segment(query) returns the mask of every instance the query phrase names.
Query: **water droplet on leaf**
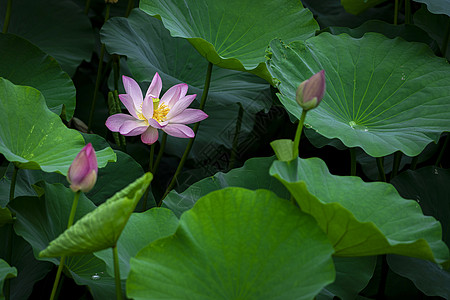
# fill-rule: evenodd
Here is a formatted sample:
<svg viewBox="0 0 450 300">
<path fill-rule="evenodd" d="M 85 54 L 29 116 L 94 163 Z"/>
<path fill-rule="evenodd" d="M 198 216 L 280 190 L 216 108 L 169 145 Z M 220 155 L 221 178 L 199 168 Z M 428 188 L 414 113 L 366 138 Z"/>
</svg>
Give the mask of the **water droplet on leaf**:
<svg viewBox="0 0 450 300">
<path fill-rule="evenodd" d="M 90 279 L 95 280 L 100 280 L 101 278 L 100 274 L 99 276 L 98 273 L 96 273 L 90 277 L 92 278 Z"/>
</svg>

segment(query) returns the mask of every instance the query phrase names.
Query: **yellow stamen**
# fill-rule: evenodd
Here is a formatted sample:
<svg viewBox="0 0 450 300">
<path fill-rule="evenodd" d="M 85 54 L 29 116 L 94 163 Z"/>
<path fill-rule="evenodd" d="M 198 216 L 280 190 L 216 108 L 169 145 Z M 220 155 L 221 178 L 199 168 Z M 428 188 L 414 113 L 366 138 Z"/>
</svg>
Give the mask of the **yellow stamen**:
<svg viewBox="0 0 450 300">
<path fill-rule="evenodd" d="M 154 108 L 153 117 L 151 117 L 159 122 L 161 122 L 165 121 L 165 119 L 170 110 L 165 104 L 160 104 L 155 110 Z M 159 103 L 159 98 L 158 101 Z"/>
</svg>

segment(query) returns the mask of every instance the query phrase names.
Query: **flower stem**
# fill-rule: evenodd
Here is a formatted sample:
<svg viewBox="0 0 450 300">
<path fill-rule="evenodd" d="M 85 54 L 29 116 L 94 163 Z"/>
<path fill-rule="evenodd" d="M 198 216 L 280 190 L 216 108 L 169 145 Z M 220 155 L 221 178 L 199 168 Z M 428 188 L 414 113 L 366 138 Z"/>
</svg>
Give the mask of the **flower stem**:
<svg viewBox="0 0 450 300">
<path fill-rule="evenodd" d="M 163 155 L 167 139 L 167 133 L 164 132 L 163 134 L 161 143 L 159 151 L 154 165 L 151 171 L 151 172 L 153 175 L 156 174 L 159 164 Z"/>
<path fill-rule="evenodd" d="M 87 15 L 89 11 L 90 7 L 91 0 L 86 0 L 85 5 L 84 13 Z"/>
<path fill-rule="evenodd" d="M 405 0 L 405 24 L 411 24 L 411 7 L 410 0 Z"/>
<path fill-rule="evenodd" d="M 399 0 L 395 0 L 394 15 L 394 25 L 398 25 L 398 16 L 399 4 Z"/>
<path fill-rule="evenodd" d="M 229 164 L 229 170 L 231 170 L 234 166 L 235 161 L 236 159 L 238 143 L 238 139 L 241 127 L 243 114 L 243 107 L 241 103 L 238 103 L 239 107 L 238 117 L 237 119 L 235 131 L 235 136 L 234 134 L 232 149 Z"/>
<path fill-rule="evenodd" d="M 418 155 L 414 157 L 413 158 L 411 162 L 410 168 L 411 170 L 415 170 L 417 166 L 419 155 Z"/>
<path fill-rule="evenodd" d="M 12 4 L 12 0 L 8 0 L 7 3 L 6 13 L 5 16 L 3 28 L 3 33 L 7 33 L 9 25 L 11 13 Z"/>
<path fill-rule="evenodd" d="M 304 123 L 307 111 L 307 110 L 302 109 L 302 114 L 298 124 L 294 141 L 293 152 L 294 158 L 297 158 L 299 155 L 299 144 L 301 136 L 302 130 Z"/>
<path fill-rule="evenodd" d="M 188 144 L 183 155 L 174 175 L 163 196 L 157 204 L 159 208 L 162 204 L 163 200 L 174 186 L 178 176 L 182 169 L 191 149 L 195 139 L 200 123 L 201 122 L 196 122 L 193 129 L 195 136 L 189 140 Z M 204 110 L 205 105 L 209 89 L 210 84 L 213 65 L 210 61 L 208 65 L 205 81 L 203 92 L 200 104 L 200 110 Z"/>
<path fill-rule="evenodd" d="M 351 170 L 350 175 L 352 176 L 356 176 L 356 158 L 355 149 L 353 148 L 348 149 L 350 150 L 351 164 Z"/>
<path fill-rule="evenodd" d="M 60 263 L 58 267 L 57 272 L 52 290 L 50 298 L 50 300 L 54 300 L 58 287 L 62 271 L 64 267 L 65 256 L 61 256 Z M 72 205 L 72 206 L 69 217 L 67 228 L 69 228 L 72 226 L 74 219 L 81 191 L 79 191 L 74 194 L 74 199 Z"/>
<path fill-rule="evenodd" d="M 448 133 L 443 145 L 436 161 L 435 166 L 439 167 L 440 164 L 443 156 L 448 144 L 450 137 L 450 133 Z"/>
<path fill-rule="evenodd" d="M 381 181 L 386 182 L 386 177 L 384 171 L 384 167 L 383 165 L 384 161 L 383 157 L 377 157 L 376 159 L 378 171 L 380 180 L 383 180 Z"/>
<path fill-rule="evenodd" d="M 154 153 L 155 149 L 155 143 L 154 143 L 150 146 L 150 150 L 149 165 L 148 172 L 151 172 L 153 168 Z"/>
<path fill-rule="evenodd" d="M 125 16 L 127 19 L 129 15 L 134 6 L 134 0 L 128 0 L 128 4 L 127 9 L 125 15 Z"/>
<path fill-rule="evenodd" d="M 396 153 L 395 151 L 394 158 L 393 167 L 390 179 L 392 180 L 398 174 L 398 170 L 401 160 L 402 156 L 402 152 L 401 151 L 397 151 Z"/>
<path fill-rule="evenodd" d="M 118 300 L 122 300 L 123 299 L 122 292 L 120 276 L 119 260 L 118 257 L 117 245 L 114 245 L 112 248 L 113 253 L 114 267 L 115 280 L 116 296 Z"/>
<path fill-rule="evenodd" d="M 8 263 L 11 263 L 12 253 L 13 233 L 14 235 L 13 225 L 11 224 L 9 229 L 8 227 L 8 235 L 7 256 L 6 258 Z M 17 176 L 19 168 L 15 165 L 14 166 L 14 170 L 12 175 L 10 188 L 9 201 L 10 202 L 14 199 L 15 187 L 17 179 Z M 5 299 L 8 300 L 10 299 L 10 279 L 6 279 L 4 285 L 4 291 Z"/>
<path fill-rule="evenodd" d="M 446 54 L 449 41 L 450 35 L 450 19 L 448 19 L 446 31 L 444 37 L 441 51 L 444 58 L 446 58 Z"/>
<path fill-rule="evenodd" d="M 101 77 L 102 77 L 103 65 L 103 60 L 105 52 L 105 44 L 102 43 L 100 55 L 99 59 L 99 63 L 94 92 L 92 101 L 91 106 L 88 123 L 88 134 L 91 130 L 92 126 L 92 121 L 95 108 L 97 94 L 100 87 Z M 107 3 L 105 16 L 104 23 L 108 20 L 110 11 L 110 3 Z"/>
</svg>

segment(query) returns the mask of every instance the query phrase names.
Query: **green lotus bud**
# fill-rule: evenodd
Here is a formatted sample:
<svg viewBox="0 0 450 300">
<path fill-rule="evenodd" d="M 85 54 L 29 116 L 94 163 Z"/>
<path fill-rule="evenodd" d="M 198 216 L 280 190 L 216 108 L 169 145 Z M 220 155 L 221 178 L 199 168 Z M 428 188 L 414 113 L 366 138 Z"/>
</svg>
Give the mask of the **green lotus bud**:
<svg viewBox="0 0 450 300">
<path fill-rule="evenodd" d="M 325 71 L 321 69 L 321 71 L 317 73 L 311 77 L 307 80 L 302 82 L 297 89 L 296 94 L 296 100 L 299 105 L 305 110 L 309 110 L 317 107 L 320 103 L 325 93 L 326 85 L 325 75 Z"/>
</svg>

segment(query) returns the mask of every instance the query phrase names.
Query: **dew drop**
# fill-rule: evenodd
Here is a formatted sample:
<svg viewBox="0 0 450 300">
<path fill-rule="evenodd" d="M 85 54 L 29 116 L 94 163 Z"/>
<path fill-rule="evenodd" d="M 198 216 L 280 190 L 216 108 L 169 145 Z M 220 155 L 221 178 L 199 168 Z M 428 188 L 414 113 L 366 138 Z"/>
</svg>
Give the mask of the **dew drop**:
<svg viewBox="0 0 450 300">
<path fill-rule="evenodd" d="M 313 127 L 309 124 L 305 123 L 304 126 L 307 128 L 311 128 Z"/>
<path fill-rule="evenodd" d="M 351 121 L 349 123 L 350 127 L 354 128 L 357 124 L 355 123 L 357 122 Z"/>
<path fill-rule="evenodd" d="M 436 169 L 434 169 L 434 174 L 437 175 L 438 175 L 438 170 Z"/>
<path fill-rule="evenodd" d="M 403 81 L 406 80 L 406 76 L 405 73 L 402 73 L 401 81 L 402 79 Z"/>
<path fill-rule="evenodd" d="M 90 279 L 95 280 L 100 280 L 101 278 L 100 274 L 99 276 L 98 273 L 96 273 L 90 277 L 92 278 Z"/>
</svg>

